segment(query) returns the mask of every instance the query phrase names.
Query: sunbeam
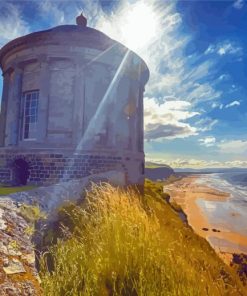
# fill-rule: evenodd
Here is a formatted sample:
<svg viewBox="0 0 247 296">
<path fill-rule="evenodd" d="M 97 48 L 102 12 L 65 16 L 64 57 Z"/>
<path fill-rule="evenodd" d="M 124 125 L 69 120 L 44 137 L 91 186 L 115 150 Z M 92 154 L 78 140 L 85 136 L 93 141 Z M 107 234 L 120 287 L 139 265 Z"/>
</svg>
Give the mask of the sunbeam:
<svg viewBox="0 0 247 296">
<path fill-rule="evenodd" d="M 104 51 L 102 52 L 94 58 L 87 63 L 84 67 L 85 68 L 92 64 L 93 62 L 97 61 L 103 56 L 115 47 L 116 47 L 117 44 L 116 43 L 114 44 L 108 48 Z"/>
<path fill-rule="evenodd" d="M 112 99 L 109 95 L 117 82 L 119 78 L 120 74 L 129 55 L 130 51 L 128 49 L 124 56 L 122 61 L 119 66 L 109 86 L 106 91 L 104 96 L 99 105 L 93 117 L 90 121 L 82 138 L 76 149 L 76 150 L 80 150 L 83 149 L 83 145 L 89 140 L 91 135 L 90 132 L 93 131 L 94 127 L 98 125 L 94 124 L 97 122 L 97 119 L 101 113 L 102 116 L 103 114 L 102 110 L 106 103 L 111 103 L 110 102 L 110 99 Z"/>
<path fill-rule="evenodd" d="M 98 119 L 101 115 L 103 117 L 108 115 L 107 113 L 103 111 L 104 107 L 111 102 L 114 97 L 109 96 L 115 85 L 116 87 L 118 80 L 119 82 L 120 75 L 126 62 L 130 52 L 129 48 L 125 54 L 119 66 L 118 66 L 117 70 L 106 91 L 94 115 L 91 119 L 83 135 L 74 152 L 74 156 L 79 151 L 85 148 L 88 148 L 87 144 L 88 145 L 92 139 L 93 133 L 94 130 L 95 132 L 95 127 L 99 127 Z M 73 167 L 74 161 L 72 158 L 67 165 L 67 166 L 64 171 L 63 177 L 59 180 L 61 181 L 65 181 L 69 178 L 68 174 L 69 168 Z"/>
</svg>

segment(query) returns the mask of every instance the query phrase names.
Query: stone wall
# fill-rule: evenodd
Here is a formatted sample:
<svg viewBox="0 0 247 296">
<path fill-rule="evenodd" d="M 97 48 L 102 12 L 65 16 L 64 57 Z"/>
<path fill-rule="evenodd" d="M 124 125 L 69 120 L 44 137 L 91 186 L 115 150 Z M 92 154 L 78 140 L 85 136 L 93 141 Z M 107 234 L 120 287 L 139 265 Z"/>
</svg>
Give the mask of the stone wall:
<svg viewBox="0 0 247 296">
<path fill-rule="evenodd" d="M 29 164 L 29 173 L 28 184 L 37 185 L 49 185 L 72 179 L 79 179 L 90 175 L 104 172 L 112 170 L 118 170 L 126 173 L 127 177 L 127 169 L 124 164 L 123 157 L 100 153 L 101 154 L 71 154 L 67 155 L 64 153 L 31 153 L 18 153 L 10 151 L 3 153 L 0 152 L 0 183 L 15 184 L 15 174 L 14 161 L 18 159 L 23 159 Z"/>
<path fill-rule="evenodd" d="M 48 186 L 42 186 L 31 190 L 14 193 L 7 196 L 11 200 L 18 204 L 23 204 L 36 205 L 43 211 L 47 214 L 47 219 L 51 221 L 51 220 L 56 219 L 57 210 L 64 204 L 67 202 L 75 202 L 79 200 L 82 196 L 83 191 L 90 188 L 92 184 L 98 184 L 102 182 L 107 182 L 114 186 L 121 187 L 125 187 L 126 183 L 125 176 L 124 172 L 114 171 L 110 171 L 102 173 L 95 174 L 76 180 L 71 180 Z"/>
</svg>

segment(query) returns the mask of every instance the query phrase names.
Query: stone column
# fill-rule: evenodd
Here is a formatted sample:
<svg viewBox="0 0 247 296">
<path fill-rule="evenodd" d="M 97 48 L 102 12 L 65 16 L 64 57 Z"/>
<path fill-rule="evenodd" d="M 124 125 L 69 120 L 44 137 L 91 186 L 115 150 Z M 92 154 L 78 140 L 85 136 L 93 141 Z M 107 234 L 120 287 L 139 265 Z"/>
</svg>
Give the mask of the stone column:
<svg viewBox="0 0 247 296">
<path fill-rule="evenodd" d="M 3 75 L 3 82 L 2 99 L 1 104 L 0 123 L 0 147 L 5 145 L 5 138 L 6 130 L 5 132 L 6 126 L 7 114 L 8 96 L 9 86 L 10 76 L 9 72 L 5 72 Z"/>
<path fill-rule="evenodd" d="M 135 152 L 136 148 L 135 145 L 136 131 L 135 120 L 136 114 L 134 113 L 132 114 L 130 114 L 129 117 L 128 122 L 129 120 L 129 147 L 128 147 L 131 151 Z M 129 101 L 130 108 L 134 108 L 133 107 L 134 102 L 133 101 Z"/>
<path fill-rule="evenodd" d="M 74 88 L 73 117 L 73 124 L 72 128 L 73 132 L 73 146 L 77 146 L 80 142 L 83 136 L 84 124 L 85 118 L 84 120 L 85 108 L 85 77 L 83 69 L 83 65 L 77 64 L 75 66 L 76 71 L 75 72 L 75 84 Z"/>
<path fill-rule="evenodd" d="M 138 106 L 138 129 L 137 127 L 138 135 L 138 152 L 144 152 L 144 114 L 143 99 L 144 87 L 141 83 L 139 90 L 139 96 L 138 101 L 139 99 Z"/>
<path fill-rule="evenodd" d="M 14 73 L 12 74 L 10 86 L 8 100 L 7 112 L 6 129 L 6 139 L 5 146 L 15 146 L 17 145 L 19 140 L 20 114 L 20 106 L 22 93 L 22 83 L 23 69 L 18 67 L 19 66 L 15 66 L 14 69 Z"/>
<path fill-rule="evenodd" d="M 37 139 L 38 142 L 43 143 L 46 141 L 47 131 L 48 120 L 49 94 L 49 90 L 50 86 L 49 84 L 50 80 L 49 61 L 46 57 L 41 57 L 40 59 L 39 57 L 40 67 L 40 73 L 39 94 L 39 99 L 38 112 Z"/>
<path fill-rule="evenodd" d="M 141 116 L 143 120 L 143 109 L 142 111 L 143 105 L 140 101 L 140 94 L 139 81 L 137 80 L 135 80 L 135 89 L 134 93 L 135 99 L 134 104 L 135 102 L 135 111 L 133 115 L 133 127 L 134 131 L 133 138 L 133 151 L 135 152 L 139 152 L 139 141 L 141 141 L 143 140 L 140 132 L 140 118 Z"/>
<path fill-rule="evenodd" d="M 129 145 L 128 149 L 134 152 L 138 152 L 138 147 L 137 140 L 139 135 L 138 124 L 139 112 L 138 108 L 139 102 L 138 103 L 139 98 L 139 94 L 138 85 L 135 85 L 139 82 L 133 79 L 130 79 L 129 90 L 128 107 L 129 111 L 128 109 L 129 116 L 128 114 L 129 130 Z"/>
</svg>

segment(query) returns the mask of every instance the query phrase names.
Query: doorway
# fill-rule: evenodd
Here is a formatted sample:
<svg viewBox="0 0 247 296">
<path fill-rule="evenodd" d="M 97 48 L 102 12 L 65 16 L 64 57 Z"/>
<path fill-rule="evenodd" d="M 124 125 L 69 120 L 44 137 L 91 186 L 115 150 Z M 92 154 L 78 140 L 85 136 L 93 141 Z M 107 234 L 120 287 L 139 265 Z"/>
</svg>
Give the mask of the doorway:
<svg viewBox="0 0 247 296">
<path fill-rule="evenodd" d="M 29 169 L 29 165 L 25 160 L 20 158 L 21 159 L 16 159 L 13 164 L 14 180 L 15 185 L 18 186 L 22 186 L 27 184 L 27 181 L 30 174 Z"/>
</svg>

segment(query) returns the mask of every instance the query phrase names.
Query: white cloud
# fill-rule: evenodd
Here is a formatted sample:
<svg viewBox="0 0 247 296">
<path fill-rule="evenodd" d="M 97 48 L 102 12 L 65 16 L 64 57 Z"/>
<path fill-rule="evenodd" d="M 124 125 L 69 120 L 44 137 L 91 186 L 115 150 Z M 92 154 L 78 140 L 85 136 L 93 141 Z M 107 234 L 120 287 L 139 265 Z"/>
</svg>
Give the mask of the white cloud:
<svg viewBox="0 0 247 296">
<path fill-rule="evenodd" d="M 212 129 L 218 122 L 218 120 L 216 119 L 212 119 L 208 117 L 204 117 L 206 118 L 203 118 L 196 122 L 197 130 L 201 131 L 202 132 L 208 131 L 212 130 Z"/>
<path fill-rule="evenodd" d="M 219 78 L 219 80 L 223 81 L 221 80 L 227 80 L 229 77 L 230 76 L 226 74 L 222 74 Z"/>
<path fill-rule="evenodd" d="M 183 159 L 183 158 L 172 159 L 164 157 L 160 158 L 153 157 L 149 157 L 147 154 L 146 161 L 154 162 L 155 163 L 166 164 L 172 167 L 173 168 L 192 168 L 196 169 L 205 168 L 236 168 L 234 167 L 241 168 L 247 168 L 247 161 L 245 160 L 238 159 L 230 161 L 219 161 L 211 160 L 209 161 L 201 159 L 187 158 Z"/>
<path fill-rule="evenodd" d="M 201 145 L 208 147 L 214 146 L 216 141 L 215 137 L 209 136 L 210 137 L 206 137 L 198 140 L 200 142 L 200 146 Z"/>
<path fill-rule="evenodd" d="M 64 1 L 42 0 L 44 1 L 39 1 L 38 5 L 40 17 L 48 21 L 51 26 L 55 26 L 67 24 L 76 24 L 76 16 L 82 13 L 87 17 L 88 22 L 88 26 L 95 27 L 101 18 L 103 17 L 107 18 L 103 11 L 99 1 L 84 0 L 78 1 Z"/>
<path fill-rule="evenodd" d="M 187 57 L 183 56 L 183 51 L 185 46 L 188 42 L 188 38 L 181 41 L 180 39 L 173 35 L 173 41 L 170 35 L 167 41 L 172 50 L 168 50 L 164 55 L 162 49 L 157 49 L 151 56 L 153 66 L 154 70 L 153 72 L 151 66 L 151 74 L 150 81 L 147 87 L 147 92 L 149 96 L 154 96 L 154 94 L 172 95 L 187 101 L 192 102 L 194 106 L 198 103 L 216 99 L 221 96 L 222 92 L 216 89 L 213 81 L 211 81 L 214 71 L 214 63 L 210 60 L 199 63 L 194 66 L 189 65 Z M 164 70 L 161 74 L 158 70 L 160 67 L 159 63 L 164 60 Z"/>
<path fill-rule="evenodd" d="M 233 7 L 237 9 L 242 9 L 244 5 L 244 0 L 237 0 L 233 3 Z"/>
<path fill-rule="evenodd" d="M 41 16 L 48 18 L 49 16 L 49 18 L 55 26 L 61 25 L 66 23 L 65 18 L 65 14 L 63 10 L 61 9 L 60 8 L 59 3 L 53 2 L 49 0 L 42 0 L 44 1 L 40 1 L 39 6 Z"/>
<path fill-rule="evenodd" d="M 188 102 L 179 100 L 167 101 L 159 105 L 154 98 L 145 98 L 144 103 L 144 112 L 145 134 L 145 138 L 148 140 L 155 140 L 165 138 L 171 139 L 176 138 L 184 138 L 193 135 L 197 135 L 197 129 L 184 121 L 197 115 L 200 113 L 191 111 L 191 104 Z"/>
<path fill-rule="evenodd" d="M 218 108 L 221 110 L 225 107 L 224 106 L 222 103 L 217 102 L 213 102 L 213 104 L 211 106 L 213 109 Z"/>
<path fill-rule="evenodd" d="M 240 101 L 235 100 L 230 103 L 225 105 L 221 103 L 217 102 L 213 102 L 213 104 L 211 106 L 213 109 L 218 108 L 221 110 L 225 108 L 226 109 L 236 106 L 239 106 L 241 104 Z"/>
<path fill-rule="evenodd" d="M 230 43 L 226 43 L 222 45 L 221 46 L 217 51 L 217 52 L 219 55 L 232 54 L 236 54 L 241 52 L 243 50 L 239 47 L 235 47 Z"/>
<path fill-rule="evenodd" d="M 202 138 L 198 140 L 201 146 L 202 145 L 208 147 L 210 147 L 215 146 L 215 147 L 220 154 L 229 154 L 233 155 L 237 154 L 239 157 L 243 157 L 246 158 L 247 154 L 247 140 L 223 140 L 219 142 L 217 142 L 215 137 L 211 136 L 207 136 L 209 137 Z"/>
<path fill-rule="evenodd" d="M 195 104 L 198 102 L 204 102 L 206 101 L 218 99 L 221 96 L 222 92 L 220 91 L 216 91 L 216 89 L 209 83 L 206 82 L 201 84 L 200 83 L 196 83 L 193 85 L 188 93 L 187 97 L 189 101 L 193 102 Z"/>
<path fill-rule="evenodd" d="M 229 154 L 238 154 L 243 156 L 247 156 L 247 140 L 231 140 L 229 141 L 223 141 L 217 144 L 218 147 L 220 152 L 222 153 Z"/>
<path fill-rule="evenodd" d="M 240 102 L 236 100 L 234 101 L 233 101 L 230 103 L 226 105 L 225 104 L 225 108 L 231 108 L 229 107 L 239 106 L 240 104 Z"/>
<path fill-rule="evenodd" d="M 0 2 L 0 46 L 2 46 L 9 41 L 16 38 L 26 34 L 29 33 L 30 29 L 28 25 L 22 17 L 21 12 L 21 11 L 17 6 L 10 3 L 2 2 Z"/>
<path fill-rule="evenodd" d="M 241 47 L 236 44 L 229 41 L 224 41 L 224 42 L 216 44 L 217 45 L 210 45 L 205 52 L 206 56 L 208 54 L 216 53 L 221 56 L 228 55 L 232 55 L 241 56 L 243 51 Z"/>
<path fill-rule="evenodd" d="M 215 51 L 215 47 L 213 45 L 209 45 L 209 46 L 205 52 L 205 54 L 209 54 L 214 52 Z"/>
</svg>

